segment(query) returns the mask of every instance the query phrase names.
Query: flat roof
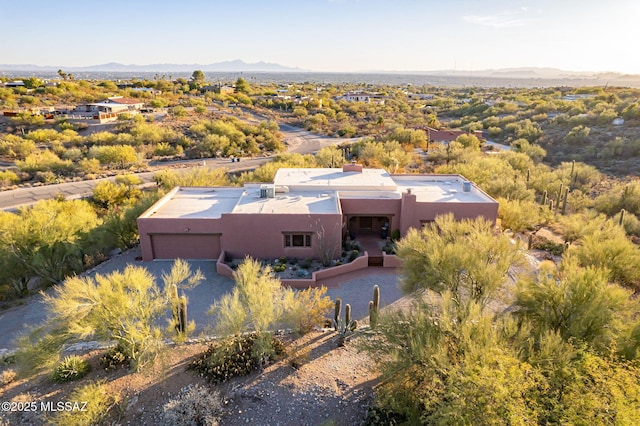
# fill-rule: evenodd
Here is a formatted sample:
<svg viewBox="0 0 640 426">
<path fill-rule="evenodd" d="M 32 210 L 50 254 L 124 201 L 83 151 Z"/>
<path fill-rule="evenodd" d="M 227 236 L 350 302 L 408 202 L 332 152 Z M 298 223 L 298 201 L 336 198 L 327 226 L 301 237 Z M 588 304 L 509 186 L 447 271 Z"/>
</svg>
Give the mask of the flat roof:
<svg viewBox="0 0 640 426">
<path fill-rule="evenodd" d="M 224 214 L 342 214 L 339 199 L 397 200 L 402 198 L 402 193 L 411 191 L 416 197 L 416 201 L 423 203 L 497 203 L 493 199 L 470 182 L 459 175 L 390 175 L 382 169 L 364 169 L 362 173 L 356 172 L 344 172 L 336 168 L 323 169 L 279 169 L 274 180 L 278 184 L 245 184 L 243 188 L 229 187 L 179 187 L 168 194 L 141 217 L 168 218 L 219 218 Z M 261 186 L 274 192 L 274 197 L 261 198 Z"/>
<path fill-rule="evenodd" d="M 387 190 L 396 191 L 396 185 L 388 173 L 382 169 L 363 169 L 362 172 L 343 172 L 342 168 L 280 168 L 275 176 L 274 183 L 278 186 L 286 186 L 292 189 L 345 190 Z"/>
<path fill-rule="evenodd" d="M 244 191 L 244 188 L 221 188 L 199 187 L 179 187 L 175 193 L 167 195 L 167 198 L 163 204 L 157 206 L 157 210 L 149 212 L 145 217 L 164 218 L 220 218 L 223 213 L 231 213 L 238 201 Z"/>
<path fill-rule="evenodd" d="M 391 177 L 397 183 L 399 192 L 406 192 L 409 190 L 416 195 L 416 202 L 479 203 L 485 203 L 496 202 L 492 198 L 478 188 L 472 183 L 458 175 L 395 175 Z M 469 182 L 470 188 L 470 192 L 465 192 L 463 182 Z"/>
<path fill-rule="evenodd" d="M 294 191 L 286 193 L 280 192 L 276 192 L 274 198 L 260 198 L 260 188 L 249 188 L 241 196 L 233 212 L 241 214 L 247 213 L 256 214 L 341 214 L 336 191 Z"/>
</svg>

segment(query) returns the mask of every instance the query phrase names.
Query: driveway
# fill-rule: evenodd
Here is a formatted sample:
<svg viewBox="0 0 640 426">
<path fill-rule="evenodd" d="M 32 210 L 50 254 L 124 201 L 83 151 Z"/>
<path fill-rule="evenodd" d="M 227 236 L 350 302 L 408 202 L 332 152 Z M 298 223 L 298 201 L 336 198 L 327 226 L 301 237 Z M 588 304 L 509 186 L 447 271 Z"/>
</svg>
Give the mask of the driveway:
<svg viewBox="0 0 640 426">
<path fill-rule="evenodd" d="M 398 277 L 393 271 L 380 268 L 370 268 L 370 269 L 344 276 L 344 280 L 338 277 L 332 279 L 331 285 L 339 285 L 339 287 L 328 289 L 327 294 L 333 299 L 341 297 L 344 305 L 348 302 L 352 307 L 352 317 L 357 320 L 368 316 L 368 305 L 373 296 L 373 285 L 378 284 L 381 290 L 381 307 L 391 304 L 403 296 L 399 288 Z M 205 276 L 205 280 L 195 288 L 185 292 L 188 298 L 188 320 L 195 320 L 196 329 L 192 336 L 212 335 L 213 319 L 207 312 L 213 303 L 233 288 L 234 280 L 218 275 L 215 271 L 215 261 L 207 260 L 190 260 L 192 270 L 200 269 Z M 25 303 L 0 312 L 0 354 L 3 349 L 13 350 L 15 338 L 29 326 L 34 326 L 46 321 L 46 309 L 39 294 L 26 299 Z M 158 284 L 162 286 L 161 274 L 171 269 L 173 260 L 144 262 L 135 260 L 141 253 L 139 248 L 135 248 L 103 263 L 85 274 L 93 276 L 97 273 L 106 274 L 117 270 L 122 271 L 127 265 L 132 264 L 144 267 L 155 276 Z M 52 288 L 47 291 L 52 294 Z"/>
</svg>

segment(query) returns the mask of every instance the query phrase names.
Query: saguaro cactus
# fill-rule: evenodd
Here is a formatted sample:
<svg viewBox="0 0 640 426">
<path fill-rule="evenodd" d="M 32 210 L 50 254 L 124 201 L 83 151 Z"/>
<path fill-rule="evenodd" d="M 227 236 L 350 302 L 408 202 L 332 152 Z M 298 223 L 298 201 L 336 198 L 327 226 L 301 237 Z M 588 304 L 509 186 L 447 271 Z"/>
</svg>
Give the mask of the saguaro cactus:
<svg viewBox="0 0 640 426">
<path fill-rule="evenodd" d="M 340 298 L 336 298 L 335 302 L 334 315 L 334 327 L 335 331 L 338 331 L 338 323 L 340 319 L 342 302 Z"/>
<path fill-rule="evenodd" d="M 624 220 L 626 211 L 625 209 L 621 209 L 620 213 L 619 224 L 620 226 L 624 226 Z"/>
<path fill-rule="evenodd" d="M 542 201 L 541 203 L 543 206 L 547 204 L 547 190 L 544 190 L 543 192 Z"/>
<path fill-rule="evenodd" d="M 178 325 L 178 332 L 182 334 L 186 333 L 188 324 L 187 323 L 187 303 L 186 296 L 180 296 L 179 302 L 177 306 L 178 320 L 177 327 Z"/>
<path fill-rule="evenodd" d="M 369 306 L 370 328 L 375 329 L 378 322 L 379 313 L 380 291 L 379 286 L 375 285 L 373 289 L 373 300 L 369 302 Z"/>
</svg>

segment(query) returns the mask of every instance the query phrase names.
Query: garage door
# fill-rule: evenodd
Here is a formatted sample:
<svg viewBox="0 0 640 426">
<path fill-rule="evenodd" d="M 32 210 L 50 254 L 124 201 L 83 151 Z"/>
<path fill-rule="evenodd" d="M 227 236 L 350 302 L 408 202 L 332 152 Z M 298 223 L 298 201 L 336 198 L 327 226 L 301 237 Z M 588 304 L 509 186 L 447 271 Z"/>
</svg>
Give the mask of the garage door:
<svg viewBox="0 0 640 426">
<path fill-rule="evenodd" d="M 188 259 L 217 259 L 221 252 L 220 235 L 206 234 L 192 234 L 186 235 L 164 234 L 152 234 L 151 240 L 154 259 L 173 259 L 177 258 Z"/>
</svg>

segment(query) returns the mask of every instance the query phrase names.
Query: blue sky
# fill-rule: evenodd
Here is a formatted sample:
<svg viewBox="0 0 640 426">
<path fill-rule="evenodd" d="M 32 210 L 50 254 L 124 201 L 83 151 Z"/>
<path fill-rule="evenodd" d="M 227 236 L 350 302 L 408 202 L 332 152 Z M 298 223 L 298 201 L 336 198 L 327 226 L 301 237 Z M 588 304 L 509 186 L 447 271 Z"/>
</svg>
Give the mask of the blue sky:
<svg viewBox="0 0 640 426">
<path fill-rule="evenodd" d="M 640 36 L 640 0 L 537 0 L 256 0 L 198 1 L 134 0 L 84 1 L 68 0 L 0 0 L 0 63 L 66 66 L 82 66 L 113 62 L 128 64 L 174 63 L 205 64 L 237 59 L 247 62 L 265 61 L 315 71 L 420 71 L 448 69 L 469 70 L 532 66 L 581 71 L 614 71 L 640 74 L 640 57 L 635 48 Z"/>
</svg>

